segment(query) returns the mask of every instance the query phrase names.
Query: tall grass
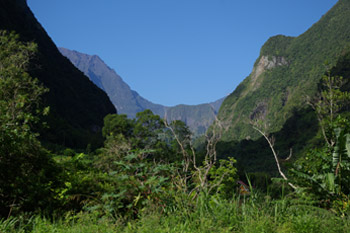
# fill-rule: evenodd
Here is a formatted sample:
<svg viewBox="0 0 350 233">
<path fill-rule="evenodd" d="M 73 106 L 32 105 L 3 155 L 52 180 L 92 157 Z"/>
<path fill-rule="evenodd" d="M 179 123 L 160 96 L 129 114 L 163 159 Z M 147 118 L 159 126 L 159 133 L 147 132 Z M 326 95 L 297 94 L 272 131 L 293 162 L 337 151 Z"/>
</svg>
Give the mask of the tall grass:
<svg viewBox="0 0 350 233">
<path fill-rule="evenodd" d="M 0 221 L 0 232 L 74 232 L 191 232 L 285 232 L 315 232 L 320 233 L 325 232 L 329 233 L 334 232 L 350 232 L 350 219 L 347 217 L 342 218 L 335 215 L 327 210 L 309 205 L 296 204 L 285 198 L 275 201 L 268 198 L 264 195 L 254 192 L 248 197 L 242 197 L 238 196 L 234 197 L 230 200 L 226 200 L 217 196 L 208 195 L 205 193 L 200 194 L 196 201 L 192 201 L 185 195 L 178 194 L 174 202 L 170 205 L 162 209 L 145 210 L 136 220 L 126 220 L 102 217 L 97 213 L 82 212 L 76 215 L 68 214 L 64 217 L 58 220 L 49 220 L 43 217 L 37 216 L 29 218 L 14 218 Z"/>
<path fill-rule="evenodd" d="M 14 218 L 0 221 L 0 232 L 17 232 L 22 233 L 26 232 L 45 233 L 53 232 L 58 233 L 72 233 L 85 232 L 89 233 L 106 232 L 121 232 L 123 225 L 118 222 L 106 217 L 100 217 L 94 213 L 84 213 L 82 212 L 75 215 L 68 214 L 64 217 L 57 220 L 50 220 L 44 217 L 40 216 L 34 216 L 30 218 Z"/>
<path fill-rule="evenodd" d="M 126 230 L 126 232 L 319 232 L 350 232 L 350 218 L 341 218 L 326 210 L 312 206 L 293 204 L 289 200 L 285 199 L 277 201 L 272 201 L 259 194 L 252 194 L 256 197 L 237 197 L 230 200 L 226 200 L 213 196 L 207 196 L 203 193 L 199 198 L 196 205 L 191 209 L 177 209 L 171 213 L 164 215 L 160 213 L 143 216 L 132 224 L 133 227 Z"/>
</svg>

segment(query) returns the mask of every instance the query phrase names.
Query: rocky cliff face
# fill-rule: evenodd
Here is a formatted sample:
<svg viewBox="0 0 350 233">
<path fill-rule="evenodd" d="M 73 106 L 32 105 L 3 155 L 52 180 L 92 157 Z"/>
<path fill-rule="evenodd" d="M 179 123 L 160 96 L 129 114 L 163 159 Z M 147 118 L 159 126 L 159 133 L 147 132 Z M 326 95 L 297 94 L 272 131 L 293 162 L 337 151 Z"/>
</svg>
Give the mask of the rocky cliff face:
<svg viewBox="0 0 350 233">
<path fill-rule="evenodd" d="M 257 65 L 254 67 L 252 72 L 250 76 L 251 76 L 251 80 L 253 88 L 253 90 L 256 90 L 260 85 L 262 81 L 263 80 L 258 78 L 266 71 L 269 70 L 271 70 L 276 67 L 281 66 L 288 65 L 288 63 L 284 57 L 278 56 L 266 56 L 262 55 Z"/>
<path fill-rule="evenodd" d="M 186 123 L 190 128 L 192 132 L 196 135 L 201 135 L 205 133 L 209 127 L 213 122 L 221 105 L 224 100 L 224 97 L 214 102 L 206 104 L 194 105 L 179 105 L 172 107 L 168 108 L 166 112 L 166 117 L 168 121 L 180 120 Z"/>
</svg>

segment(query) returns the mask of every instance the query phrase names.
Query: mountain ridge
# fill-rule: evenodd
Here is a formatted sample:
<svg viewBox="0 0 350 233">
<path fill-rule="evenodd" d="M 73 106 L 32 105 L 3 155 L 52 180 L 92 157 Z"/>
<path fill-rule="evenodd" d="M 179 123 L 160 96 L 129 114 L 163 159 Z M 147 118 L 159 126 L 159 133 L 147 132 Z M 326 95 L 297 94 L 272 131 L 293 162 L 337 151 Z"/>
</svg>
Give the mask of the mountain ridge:
<svg viewBox="0 0 350 233">
<path fill-rule="evenodd" d="M 107 93 L 112 102 L 117 108 L 119 113 L 126 114 L 129 118 L 134 118 L 137 112 L 140 112 L 146 109 L 150 109 L 154 114 L 158 115 L 162 118 L 166 117 L 168 121 L 181 120 L 187 124 L 195 135 L 203 134 L 213 121 L 219 109 L 224 98 L 218 100 L 213 102 L 196 105 L 187 105 L 181 104 L 174 106 L 165 106 L 151 102 L 141 96 L 126 83 L 123 80 L 117 73 L 117 72 L 108 66 L 99 56 L 86 54 L 60 47 L 59 51 L 65 56 L 81 71 L 90 78 L 90 80 Z"/>
<path fill-rule="evenodd" d="M 59 51 L 65 56 L 80 70 L 89 77 L 92 82 L 93 82 L 103 90 L 109 95 L 109 97 L 120 113 L 125 114 L 132 118 L 135 117 L 136 113 L 144 110 L 143 106 L 148 106 L 155 114 L 159 115 L 164 116 L 164 106 L 155 104 L 145 99 L 139 95 L 136 91 L 132 90 L 128 84 L 124 82 L 122 78 L 111 68 L 107 65 L 104 62 L 99 56 L 95 55 L 90 55 L 86 54 L 60 47 Z"/>
<path fill-rule="evenodd" d="M 292 37 L 281 35 L 274 36 L 268 39 L 261 49 L 260 54 L 255 63 L 251 74 L 241 82 L 233 92 L 225 99 L 219 112 L 218 117 L 223 123 L 225 130 L 223 137 L 223 141 L 241 140 L 247 138 L 257 139 L 259 135 L 251 126 L 249 122 L 259 116 L 267 123 L 267 132 L 276 132 L 281 129 L 286 120 L 291 117 L 294 109 L 299 109 L 305 107 L 305 95 L 312 96 L 317 92 L 317 84 L 326 70 L 324 63 L 327 59 L 330 67 L 335 64 L 339 55 L 350 48 L 350 0 L 341 0 L 305 32 L 297 37 Z"/>
</svg>

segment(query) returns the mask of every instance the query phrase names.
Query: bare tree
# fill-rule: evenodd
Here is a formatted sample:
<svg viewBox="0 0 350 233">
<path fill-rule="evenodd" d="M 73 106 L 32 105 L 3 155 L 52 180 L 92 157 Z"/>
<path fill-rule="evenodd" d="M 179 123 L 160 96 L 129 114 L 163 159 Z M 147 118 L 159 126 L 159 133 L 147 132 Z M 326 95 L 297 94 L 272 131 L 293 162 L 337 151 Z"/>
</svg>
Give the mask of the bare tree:
<svg viewBox="0 0 350 233">
<path fill-rule="evenodd" d="M 178 174 L 181 178 L 180 180 L 180 184 L 179 184 L 187 193 L 187 181 L 188 181 L 190 177 L 188 174 L 189 169 L 191 164 L 193 163 L 193 158 L 191 157 L 194 156 L 195 158 L 194 150 L 191 145 L 192 156 L 191 154 L 189 154 L 189 153 L 184 142 L 184 141 L 181 140 L 178 134 L 177 134 L 172 126 L 168 124 L 166 116 L 166 114 L 165 113 L 164 122 L 165 126 L 170 130 L 180 148 L 183 160 L 182 172 Z"/>
<path fill-rule="evenodd" d="M 254 129 L 260 133 L 266 140 L 267 141 L 272 152 L 278 169 L 279 174 L 280 174 L 285 181 L 287 181 L 288 185 L 294 189 L 294 190 L 298 188 L 297 187 L 291 183 L 290 183 L 288 179 L 282 170 L 280 165 L 278 156 L 274 148 L 274 145 L 275 139 L 273 136 L 271 137 L 265 132 L 267 127 L 266 123 L 262 124 L 262 119 L 259 119 L 262 117 L 258 117 L 254 120 L 256 121 L 251 120 L 251 124 L 253 128 Z M 290 153 L 286 160 L 288 160 L 291 158 L 292 154 L 292 149 L 290 149 Z"/>
<path fill-rule="evenodd" d="M 194 199 L 201 190 L 207 189 L 210 191 L 215 187 L 221 184 L 213 184 L 213 187 L 209 187 L 208 180 L 209 172 L 215 165 L 217 161 L 217 155 L 216 148 L 217 144 L 221 138 L 223 128 L 221 123 L 215 115 L 215 120 L 209 133 L 207 132 L 205 135 L 206 139 L 206 143 L 205 154 L 202 167 L 198 165 L 196 160 L 197 156 L 196 152 L 192 144 L 192 140 L 189 141 L 189 146 L 186 148 L 183 141 L 181 141 L 179 137 L 176 133 L 174 129 L 168 123 L 165 116 L 164 121 L 165 125 L 171 132 L 180 148 L 183 157 L 182 178 L 182 184 L 187 192 L 187 183 L 190 178 L 198 178 L 198 185 L 189 192 L 189 196 L 195 191 Z M 190 170 L 195 170 L 191 175 L 188 175 Z M 220 180 L 221 183 L 226 174 L 223 174 L 223 176 Z"/>
<path fill-rule="evenodd" d="M 217 153 L 216 148 L 217 144 L 221 138 L 222 134 L 222 127 L 221 123 L 217 118 L 215 115 L 215 120 L 212 129 L 209 133 L 207 132 L 205 136 L 206 138 L 206 152 L 204 157 L 203 166 L 197 166 L 195 159 L 196 158 L 195 153 L 192 146 L 191 146 L 193 157 L 193 164 L 195 171 L 195 175 L 198 177 L 199 181 L 199 186 L 195 188 L 198 191 L 203 190 L 207 188 L 210 190 L 213 188 L 208 187 L 208 178 L 209 172 L 216 163 L 217 161 Z M 194 191 L 196 190 L 191 190 Z"/>
</svg>

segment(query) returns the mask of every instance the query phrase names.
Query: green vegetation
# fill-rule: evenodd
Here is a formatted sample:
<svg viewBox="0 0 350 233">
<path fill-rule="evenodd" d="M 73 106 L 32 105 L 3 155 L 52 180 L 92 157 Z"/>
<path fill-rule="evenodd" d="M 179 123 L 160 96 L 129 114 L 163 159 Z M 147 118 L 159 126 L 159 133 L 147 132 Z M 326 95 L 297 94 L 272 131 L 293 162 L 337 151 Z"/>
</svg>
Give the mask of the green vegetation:
<svg viewBox="0 0 350 233">
<path fill-rule="evenodd" d="M 294 176 L 298 182 L 311 189 L 306 192 L 313 195 L 314 200 L 321 200 L 326 202 L 322 205 L 335 208 L 343 214 L 349 211 L 350 179 L 350 136 L 349 131 L 350 127 L 349 115 L 343 110 L 350 104 L 350 94 L 346 91 L 340 91 L 343 84 L 343 78 L 331 76 L 331 71 L 323 77 L 321 84 L 321 90 L 318 96 L 311 103 L 315 110 L 319 120 L 320 126 L 324 141 L 324 146 L 318 149 L 309 150 L 305 157 L 301 158 L 294 163 L 293 167 L 290 171 Z"/>
<path fill-rule="evenodd" d="M 44 207 L 55 205 L 55 194 L 54 190 L 60 181 L 54 176 L 58 173 L 58 169 L 46 151 L 37 139 L 37 134 L 32 131 L 32 126 L 39 123 L 39 114 L 47 114 L 48 108 L 42 109 L 40 106 L 40 96 L 48 90 L 38 84 L 38 80 L 31 78 L 26 71 L 30 59 L 34 54 L 36 47 L 34 43 L 25 44 L 18 41 L 18 36 L 14 34 L 0 31 L 0 129 L 0 212 L 1 216 L 10 215 L 19 211 L 33 211 Z M 51 208 L 44 208 L 49 211 Z"/>
<path fill-rule="evenodd" d="M 327 71 L 323 64 L 327 59 L 331 67 L 335 65 L 339 57 L 347 51 L 349 51 L 350 17 L 350 4 L 348 0 L 341 0 L 335 6 L 307 31 L 301 35 L 295 38 L 280 35 L 270 38 L 263 46 L 255 64 L 252 72 L 223 103 L 218 115 L 219 119 L 224 123 L 227 128 L 223 135 L 223 141 L 227 142 L 245 139 L 248 137 L 255 140 L 259 137 L 258 133 L 251 128 L 248 121 L 258 112 L 262 112 L 266 120 L 269 124 L 268 132 L 276 132 L 280 130 L 288 119 L 293 116 L 293 112 L 301 110 L 305 105 L 305 95 L 313 96 L 316 92 L 320 78 Z"/>
<path fill-rule="evenodd" d="M 258 68 L 224 103 L 233 107 L 228 112 L 240 106 L 240 102 L 253 106 L 253 111 L 244 108 L 237 114 L 248 114 L 248 120 L 265 123 L 267 130 L 277 130 L 264 138 L 248 138 L 236 142 L 221 140 L 222 132 L 229 122 L 215 121 L 205 139 L 194 149 L 191 132 L 184 122 L 176 121 L 169 123 L 148 110 L 138 113 L 135 119 L 130 119 L 125 115 L 105 114 L 104 125 L 93 146 L 87 146 L 91 135 L 79 139 L 80 132 L 69 138 L 86 150 L 66 147 L 59 143 L 53 151 L 41 144 L 39 134 L 46 125 L 42 119 L 51 111 L 44 97 L 51 92 L 28 72 L 32 63 L 40 54 L 40 49 L 36 44 L 21 41 L 19 35 L 0 30 L 0 232 L 350 232 L 350 92 L 350 53 L 346 51 L 338 56 L 338 63 L 318 78 L 310 76 L 310 80 L 321 80 L 316 84 L 306 82 L 297 84 L 307 89 L 298 89 L 294 84 L 299 81 L 280 76 L 288 71 L 300 75 L 312 75 L 302 64 L 288 64 L 281 58 L 263 58 L 257 65 L 280 64 L 259 74 Z M 280 36 L 270 40 L 262 50 L 267 55 L 286 56 L 288 60 L 295 42 L 300 38 L 309 43 L 308 37 L 319 30 L 329 32 L 321 25 L 330 18 L 334 21 L 341 20 L 349 2 L 343 0 L 321 20 L 317 26 L 298 38 L 287 38 Z M 323 74 L 317 61 L 324 55 L 309 55 L 314 74 Z M 291 93 L 302 94 L 302 90 L 310 95 L 303 100 L 309 105 L 301 106 L 298 97 Z M 272 82 L 275 88 L 268 91 L 279 98 L 266 99 L 267 91 L 258 87 L 268 88 Z M 254 130 L 242 124 L 237 130 L 242 133 Z M 290 109 L 290 117 L 286 120 L 278 118 L 280 113 L 287 113 Z M 330 52 L 325 44 L 321 44 L 326 50 L 317 47 L 316 38 L 309 37 L 316 41 L 314 49 Z M 254 104 L 255 96 L 246 90 L 257 93 L 261 101 Z M 276 151 L 276 161 L 270 150 L 269 145 Z M 298 155 L 290 158 L 290 147 Z M 277 166 L 282 165 L 283 172 L 277 173 Z M 67 124 L 48 121 L 49 128 L 53 124 Z M 100 139 L 103 146 L 96 148 Z M 276 126 L 269 124 L 273 118 Z M 278 91 L 286 87 L 284 94 Z M 327 53 L 333 61 L 333 54 Z M 280 178 L 279 174 L 287 177 Z M 227 138 L 227 131 L 223 136 Z"/>
<path fill-rule="evenodd" d="M 276 138 L 275 147 L 281 159 L 288 157 L 291 148 L 293 152 L 293 161 L 282 162 L 285 167 L 289 167 L 294 160 L 303 156 L 314 145 L 321 146 L 323 137 L 318 124 L 318 116 L 307 101 L 320 91 L 321 77 L 332 67 L 330 76 L 343 76 L 343 82 L 342 91 L 350 90 L 349 81 L 349 52 L 350 44 L 349 40 L 350 28 L 350 2 L 346 0 L 341 0 L 306 32 L 295 38 L 280 35 L 270 38 L 261 49 L 260 55 L 256 61 L 252 72 L 223 103 L 218 115 L 223 124 L 225 129 L 219 148 L 218 155 L 222 159 L 229 155 L 233 155 L 237 160 L 237 166 L 246 172 L 267 172 L 271 175 L 276 175 L 276 168 L 267 143 L 251 126 L 250 122 L 258 116 L 263 116 L 267 128 L 267 132 Z M 328 66 L 323 64 L 328 60 Z"/>
<path fill-rule="evenodd" d="M 166 212 L 158 211 L 147 212 L 139 216 L 138 220 L 131 220 L 126 223 L 120 220 L 115 220 L 105 217 L 101 217 L 95 213 L 87 213 L 81 212 L 76 215 L 67 214 L 63 219 L 52 221 L 43 217 L 33 217 L 26 221 L 20 218 L 13 218 L 0 222 L 0 230 L 6 232 L 80 232 L 195 232 L 291 232 L 295 233 L 302 232 L 328 233 L 349 232 L 350 228 L 350 220 L 346 217 L 340 218 L 324 209 L 296 203 L 292 203 L 285 199 L 278 201 L 272 201 L 264 198 L 264 196 L 257 194 L 254 199 L 233 199 L 229 201 L 213 197 L 200 196 L 198 203 L 193 203 L 191 208 L 179 202 L 176 209 L 170 209 Z M 181 197 L 177 197 L 178 201 L 181 201 Z"/>
<path fill-rule="evenodd" d="M 298 188 L 293 191 L 283 180 L 260 173 L 240 175 L 240 167 L 236 168 L 235 158 L 221 159 L 217 156 L 222 124 L 217 121 L 202 148 L 197 150 L 192 147 L 191 133 L 182 121 L 174 121 L 170 124 L 148 110 L 137 114 L 135 119 L 130 119 L 125 115 L 110 114 L 105 117 L 102 132 L 105 139 L 104 146 L 94 151 L 86 150 L 83 154 L 68 148 L 54 155 L 42 147 L 32 126 L 40 123 L 39 115 L 47 113 L 48 109 L 40 106 L 40 96 L 48 91 L 26 73 L 26 65 L 35 52 L 35 45 L 19 42 L 16 35 L 2 32 L 0 39 L 1 53 L 0 88 L 8 91 L 0 96 L 1 123 L 0 140 L 0 159 L 1 175 L 0 190 L 2 210 L 0 224 L 0 232 L 187 232 L 348 232 L 350 228 L 349 173 L 350 169 L 349 118 L 346 110 L 348 95 L 339 84 L 341 78 L 331 76 L 331 72 L 325 76 L 320 94 L 323 98 L 315 98 L 314 105 L 317 113 L 321 114 L 320 123 L 324 128 L 327 139 L 318 140 L 319 148 L 309 150 L 308 155 L 297 160 L 289 170 L 290 181 Z M 237 182 L 238 178 L 247 180 L 249 190 L 243 192 Z M 291 125 L 298 125 L 294 120 Z"/>
</svg>

